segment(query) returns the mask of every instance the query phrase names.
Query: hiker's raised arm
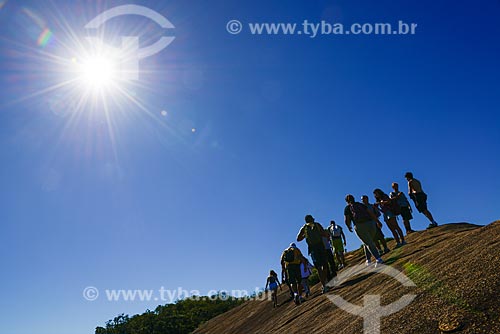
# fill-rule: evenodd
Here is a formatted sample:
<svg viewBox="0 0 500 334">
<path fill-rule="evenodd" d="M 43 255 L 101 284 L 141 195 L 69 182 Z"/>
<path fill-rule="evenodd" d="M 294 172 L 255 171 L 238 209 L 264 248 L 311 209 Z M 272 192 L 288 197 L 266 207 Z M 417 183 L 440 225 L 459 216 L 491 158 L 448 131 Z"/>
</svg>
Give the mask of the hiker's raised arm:
<svg viewBox="0 0 500 334">
<path fill-rule="evenodd" d="M 305 230 L 304 225 L 299 232 L 297 236 L 297 242 L 298 242 L 302 241 L 305 237 Z"/>
<path fill-rule="evenodd" d="M 345 223 L 349 231 L 352 232 L 351 221 L 351 216 L 345 215 L 344 218 Z"/>
</svg>

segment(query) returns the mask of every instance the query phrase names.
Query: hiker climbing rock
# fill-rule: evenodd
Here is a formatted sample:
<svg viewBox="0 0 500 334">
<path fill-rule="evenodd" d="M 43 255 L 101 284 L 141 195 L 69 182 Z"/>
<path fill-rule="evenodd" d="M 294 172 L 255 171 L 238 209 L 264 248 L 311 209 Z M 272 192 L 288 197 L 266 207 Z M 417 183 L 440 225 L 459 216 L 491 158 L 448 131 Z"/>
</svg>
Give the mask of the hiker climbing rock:
<svg viewBox="0 0 500 334">
<path fill-rule="evenodd" d="M 338 269 L 342 269 L 346 265 L 345 261 L 344 252 L 344 248 L 346 245 L 346 238 L 341 226 L 337 225 L 335 221 L 331 220 L 328 230 L 330 237 L 331 244 L 332 246 L 339 265 Z"/>
<path fill-rule="evenodd" d="M 390 194 L 390 198 L 394 198 L 397 202 L 400 207 L 400 214 L 402 218 L 405 229 L 407 234 L 414 232 L 411 227 L 410 220 L 413 219 L 411 206 L 409 202 L 404 193 L 400 192 L 398 183 L 394 182 L 393 181 L 392 186 L 393 191 Z"/>
<path fill-rule="evenodd" d="M 374 241 L 376 233 L 376 223 L 380 221 L 373 212 L 369 211 L 365 205 L 355 201 L 354 196 L 349 194 L 345 199 L 347 205 L 344 210 L 345 223 L 349 231 L 353 233 L 352 223 L 354 223 L 354 228 L 358 237 L 368 248 L 370 252 L 375 258 L 377 263 L 384 263 L 375 245 Z"/>
<path fill-rule="evenodd" d="M 389 252 L 390 250 L 387 245 L 384 234 L 382 230 L 382 224 L 378 222 L 376 223 L 377 228 L 376 235 L 374 241 L 377 249 L 381 255 Z M 377 207 L 373 203 L 369 203 L 369 199 L 367 195 L 363 195 L 361 198 L 363 203 L 368 209 L 368 210 L 373 212 L 377 218 L 381 216 L 381 214 Z M 371 258 L 369 252 L 367 248 L 365 248 L 365 254 L 367 257 L 367 261 L 370 262 Z"/>
<path fill-rule="evenodd" d="M 323 293 L 328 292 L 328 287 L 326 286 L 327 280 L 328 261 L 327 256 L 323 242 L 323 236 L 328 237 L 328 232 L 324 230 L 321 224 L 317 223 L 311 215 L 307 215 L 305 218 L 306 223 L 300 230 L 297 236 L 297 241 L 301 241 L 305 239 L 308 245 L 308 255 L 309 253 L 318 272 L 321 283 L 323 287 Z"/>
<path fill-rule="evenodd" d="M 328 233 L 326 229 L 325 230 L 326 234 L 323 235 L 322 238 L 325 251 L 327 260 L 327 281 L 329 281 L 335 277 L 337 276 L 337 265 L 336 265 L 334 256 Z"/>
<path fill-rule="evenodd" d="M 273 307 L 277 307 L 278 305 L 277 298 L 277 294 L 278 286 L 282 291 L 281 287 L 280 282 L 279 282 L 277 273 L 273 270 L 270 270 L 270 274 L 267 278 L 265 289 L 267 292 L 268 286 L 270 291 L 271 289 L 271 294 L 273 303 Z"/>
<path fill-rule="evenodd" d="M 304 290 L 306 298 L 307 297 L 309 297 L 310 293 L 311 293 L 308 281 L 309 277 L 312 273 L 313 266 L 310 263 L 307 258 L 304 258 L 300 265 L 301 273 L 301 278 L 302 286 Z"/>
<path fill-rule="evenodd" d="M 292 243 L 288 248 L 284 250 L 281 257 L 281 261 L 282 269 L 286 271 L 288 283 L 289 283 L 291 287 L 294 294 L 294 301 L 296 305 L 300 304 L 302 291 L 301 286 L 301 282 L 300 263 L 303 262 L 303 256 L 300 250 L 297 248 L 295 243 Z"/>
<path fill-rule="evenodd" d="M 395 248 L 398 248 L 406 244 L 405 240 L 404 235 L 397 221 L 397 217 L 400 213 L 400 207 L 396 200 L 397 199 L 392 199 L 380 189 L 376 188 L 373 192 L 376 201 L 376 205 L 378 205 L 384 216 L 384 220 L 392 233 L 397 243 Z"/>
<path fill-rule="evenodd" d="M 427 207 L 427 194 L 423 191 L 422 186 L 420 181 L 414 178 L 412 172 L 408 172 L 404 175 L 408 182 L 408 189 L 410 198 L 413 200 L 418 211 L 426 216 L 430 222 L 428 228 L 432 228 L 438 226 L 437 222 L 434 219 L 431 213 Z"/>
</svg>

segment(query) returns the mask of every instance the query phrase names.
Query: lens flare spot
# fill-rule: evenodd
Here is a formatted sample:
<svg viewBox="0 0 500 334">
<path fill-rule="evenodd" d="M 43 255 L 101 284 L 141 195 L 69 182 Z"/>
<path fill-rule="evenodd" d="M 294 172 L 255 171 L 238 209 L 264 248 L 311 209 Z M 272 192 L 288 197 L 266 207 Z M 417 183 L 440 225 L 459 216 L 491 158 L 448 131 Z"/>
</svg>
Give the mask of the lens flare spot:
<svg viewBox="0 0 500 334">
<path fill-rule="evenodd" d="M 44 47 L 49 43 L 51 39 L 53 34 L 51 30 L 49 28 L 45 28 L 39 36 L 37 40 L 37 45 Z"/>
</svg>

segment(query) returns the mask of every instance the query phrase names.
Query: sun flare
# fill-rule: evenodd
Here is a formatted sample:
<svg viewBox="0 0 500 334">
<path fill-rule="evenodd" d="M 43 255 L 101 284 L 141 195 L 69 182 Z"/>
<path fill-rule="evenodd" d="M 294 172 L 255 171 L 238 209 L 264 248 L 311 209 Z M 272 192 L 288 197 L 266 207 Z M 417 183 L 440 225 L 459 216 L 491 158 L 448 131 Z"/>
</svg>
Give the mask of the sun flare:
<svg viewBox="0 0 500 334">
<path fill-rule="evenodd" d="M 100 89 L 109 88 L 116 84 L 118 79 L 118 72 L 116 63 L 111 57 L 101 56 L 91 56 L 81 62 L 81 64 L 78 64 L 80 77 L 81 80 L 88 89 Z"/>
</svg>

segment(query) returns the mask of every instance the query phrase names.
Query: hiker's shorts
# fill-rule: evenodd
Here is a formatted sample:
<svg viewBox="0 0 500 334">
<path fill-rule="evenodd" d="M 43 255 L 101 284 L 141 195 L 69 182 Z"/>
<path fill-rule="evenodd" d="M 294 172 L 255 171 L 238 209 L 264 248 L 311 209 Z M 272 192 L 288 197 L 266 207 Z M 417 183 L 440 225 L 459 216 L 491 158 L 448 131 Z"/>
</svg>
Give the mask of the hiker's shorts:
<svg viewBox="0 0 500 334">
<path fill-rule="evenodd" d="M 385 212 L 384 213 L 384 220 L 387 221 L 392 218 L 398 216 L 396 215 L 392 212 L 391 211 L 387 211 Z"/>
<path fill-rule="evenodd" d="M 286 269 L 288 277 L 288 283 L 291 284 L 301 284 L 301 277 L 300 264 L 287 264 Z"/>
<path fill-rule="evenodd" d="M 422 213 L 426 211 L 427 211 L 427 196 L 425 193 L 421 192 L 419 193 L 415 193 L 413 197 L 415 203 L 416 209 L 417 207 L 418 212 Z"/>
<path fill-rule="evenodd" d="M 404 221 L 408 221 L 412 219 L 413 219 L 412 213 L 408 207 L 401 207 L 401 216 Z"/>
<path fill-rule="evenodd" d="M 332 238 L 332 245 L 335 251 L 335 252 L 339 252 L 343 253 L 344 251 L 343 243 L 341 238 L 340 237 L 338 238 Z"/>
<path fill-rule="evenodd" d="M 323 244 L 322 243 L 318 245 L 313 247 L 309 249 L 311 257 L 316 268 L 328 265 L 328 263 L 327 254 Z"/>
</svg>

